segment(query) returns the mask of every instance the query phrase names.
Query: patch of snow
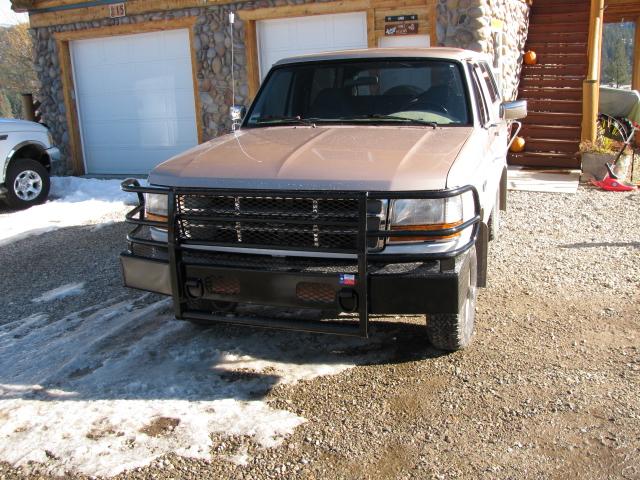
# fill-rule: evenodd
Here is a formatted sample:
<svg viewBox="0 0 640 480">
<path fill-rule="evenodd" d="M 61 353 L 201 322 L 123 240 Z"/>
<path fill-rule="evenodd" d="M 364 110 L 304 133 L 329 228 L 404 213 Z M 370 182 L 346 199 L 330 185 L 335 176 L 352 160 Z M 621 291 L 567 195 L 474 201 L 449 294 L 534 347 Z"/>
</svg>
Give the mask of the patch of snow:
<svg viewBox="0 0 640 480">
<path fill-rule="evenodd" d="M 341 372 L 360 363 L 380 360 L 381 353 L 353 354 L 353 349 L 364 345 L 365 340 L 221 326 L 206 330 L 173 319 L 170 299 L 150 304 L 145 303 L 146 295 L 133 302 L 115 300 L 56 319 L 40 314 L 25 319 L 28 327 L 17 321 L 0 326 L 0 444 L 0 459 L 16 465 L 39 462 L 53 475 L 72 469 L 88 475 L 114 475 L 124 470 L 146 465 L 169 452 L 188 457 L 206 459 L 223 454 L 212 451 L 211 434 L 250 436 L 265 448 L 276 446 L 305 420 L 291 412 L 271 407 L 264 398 L 274 386 Z M 245 451 L 241 449 L 230 461 L 240 464 L 249 461 Z"/>
<path fill-rule="evenodd" d="M 31 236 L 41 234 L 62 228 L 83 225 L 96 225 L 106 222 L 123 221 L 125 214 L 136 201 L 136 194 L 121 192 L 120 187 L 121 180 L 104 180 L 73 177 L 52 177 L 51 182 L 50 200 L 43 204 L 31 207 L 27 210 L 0 214 L 0 246 Z"/>
<path fill-rule="evenodd" d="M 73 296 L 81 294 L 84 290 L 85 282 L 80 282 L 78 283 L 73 283 L 67 284 L 51 290 L 47 291 L 43 293 L 39 296 L 31 300 L 33 302 L 37 303 L 42 302 L 48 302 L 54 300 L 61 299 L 65 298 L 69 296 Z"/>
<path fill-rule="evenodd" d="M 91 200 L 110 202 L 116 202 L 133 204 L 136 198 L 135 194 L 124 192 L 121 189 L 122 180 L 116 179 L 96 179 L 68 176 L 63 177 L 52 177 L 49 197 L 71 203 L 85 202 Z"/>
</svg>

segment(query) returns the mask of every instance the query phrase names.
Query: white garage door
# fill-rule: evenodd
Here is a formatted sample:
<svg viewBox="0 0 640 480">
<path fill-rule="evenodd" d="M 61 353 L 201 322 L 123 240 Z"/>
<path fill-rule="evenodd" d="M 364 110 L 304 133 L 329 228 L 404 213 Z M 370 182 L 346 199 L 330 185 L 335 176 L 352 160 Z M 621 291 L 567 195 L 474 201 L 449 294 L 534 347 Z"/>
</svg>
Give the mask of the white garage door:
<svg viewBox="0 0 640 480">
<path fill-rule="evenodd" d="M 259 21 L 257 25 L 260 62 L 260 68 L 261 80 L 265 77 L 273 63 L 283 58 L 305 54 L 336 50 L 359 48 L 368 48 L 366 15 L 363 11 L 354 13 L 322 15 Z"/>
<path fill-rule="evenodd" d="M 195 115 L 194 92 L 188 30 L 184 29 L 131 35 L 73 41 L 71 47 L 76 97 L 86 171 L 90 174 L 145 174 L 156 165 L 198 143 Z"/>
</svg>

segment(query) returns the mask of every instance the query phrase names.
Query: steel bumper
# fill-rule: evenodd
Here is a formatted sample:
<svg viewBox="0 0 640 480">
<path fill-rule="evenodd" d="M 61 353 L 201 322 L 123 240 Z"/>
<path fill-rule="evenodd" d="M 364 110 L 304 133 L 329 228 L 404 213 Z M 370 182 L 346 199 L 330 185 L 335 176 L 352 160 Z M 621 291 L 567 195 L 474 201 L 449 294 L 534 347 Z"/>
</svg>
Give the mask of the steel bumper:
<svg viewBox="0 0 640 480">
<path fill-rule="evenodd" d="M 184 263 L 184 282 L 181 294 L 187 299 L 243 303 L 296 308 L 315 308 L 348 312 L 357 310 L 359 298 L 357 288 L 360 279 L 358 274 L 291 272 L 278 272 L 240 268 L 227 268 Z M 437 262 L 404 265 L 402 270 L 395 265 L 382 266 L 377 272 L 368 274 L 368 311 L 373 314 L 403 314 L 456 313 L 464 300 L 465 280 L 460 268 L 462 261 L 456 261 L 454 270 L 440 272 Z M 167 295 L 172 294 L 170 265 L 168 261 L 139 257 L 129 253 L 122 253 L 120 258 L 125 286 Z M 184 314 L 184 318 L 189 318 L 188 309 Z"/>
</svg>

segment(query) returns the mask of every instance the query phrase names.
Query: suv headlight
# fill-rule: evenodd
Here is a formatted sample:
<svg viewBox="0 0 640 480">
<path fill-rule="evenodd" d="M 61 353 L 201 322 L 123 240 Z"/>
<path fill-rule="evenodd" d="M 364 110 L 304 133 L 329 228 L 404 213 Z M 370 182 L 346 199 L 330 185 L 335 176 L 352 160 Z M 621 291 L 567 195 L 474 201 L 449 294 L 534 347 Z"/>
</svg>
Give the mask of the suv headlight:
<svg viewBox="0 0 640 480">
<path fill-rule="evenodd" d="M 168 198 L 166 194 L 155 194 L 147 193 L 145 203 L 145 213 L 148 220 L 164 222 L 168 222 Z"/>
<path fill-rule="evenodd" d="M 442 199 L 408 199 L 394 200 L 392 204 L 390 225 L 392 231 L 437 230 L 455 227 L 463 223 L 463 212 L 461 195 Z M 390 237 L 389 242 L 394 243 L 424 241 L 447 240 L 460 236 L 460 232 L 455 234 L 444 236 L 426 237 L 418 235 L 414 236 Z"/>
</svg>

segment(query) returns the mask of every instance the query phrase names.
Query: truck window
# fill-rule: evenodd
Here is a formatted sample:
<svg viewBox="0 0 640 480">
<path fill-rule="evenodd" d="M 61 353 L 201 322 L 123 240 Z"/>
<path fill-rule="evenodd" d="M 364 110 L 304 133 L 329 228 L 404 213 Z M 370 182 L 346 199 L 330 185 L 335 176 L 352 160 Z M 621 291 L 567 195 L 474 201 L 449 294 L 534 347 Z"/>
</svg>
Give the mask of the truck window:
<svg viewBox="0 0 640 480">
<path fill-rule="evenodd" d="M 490 119 L 489 114 L 488 106 L 482 89 L 480 83 L 478 72 L 478 68 L 474 65 L 469 65 L 470 75 L 471 73 L 472 82 L 474 93 L 475 101 L 479 115 L 479 117 L 482 127 L 488 124 Z"/>
<path fill-rule="evenodd" d="M 488 64 L 485 62 L 480 62 L 479 65 L 483 80 L 486 86 L 490 96 L 492 104 L 500 99 L 500 95 L 498 89 L 495 79 Z"/>
<path fill-rule="evenodd" d="M 437 123 L 443 125 L 467 125 L 471 122 L 468 107 L 468 97 L 460 65 L 452 61 L 424 59 L 395 59 L 391 60 L 348 60 L 293 64 L 275 68 L 267 77 L 265 85 L 251 108 L 245 126 L 252 127 L 269 125 L 281 119 L 310 118 L 317 122 L 334 123 L 356 123 L 391 121 L 393 117 Z"/>
</svg>

